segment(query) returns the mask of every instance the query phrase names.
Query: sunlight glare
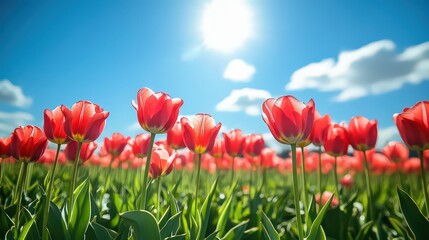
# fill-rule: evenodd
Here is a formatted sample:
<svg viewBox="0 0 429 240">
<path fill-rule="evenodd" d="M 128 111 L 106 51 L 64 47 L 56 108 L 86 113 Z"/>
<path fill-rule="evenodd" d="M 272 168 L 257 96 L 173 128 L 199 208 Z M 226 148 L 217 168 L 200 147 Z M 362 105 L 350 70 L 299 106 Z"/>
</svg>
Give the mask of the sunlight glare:
<svg viewBox="0 0 429 240">
<path fill-rule="evenodd" d="M 214 0 L 207 5 L 204 11 L 202 22 L 202 30 L 204 39 L 204 43 L 207 48 L 218 50 L 222 52 L 230 52 L 241 47 L 244 43 L 252 34 L 252 14 L 249 8 L 245 2 L 245 0 Z"/>
</svg>

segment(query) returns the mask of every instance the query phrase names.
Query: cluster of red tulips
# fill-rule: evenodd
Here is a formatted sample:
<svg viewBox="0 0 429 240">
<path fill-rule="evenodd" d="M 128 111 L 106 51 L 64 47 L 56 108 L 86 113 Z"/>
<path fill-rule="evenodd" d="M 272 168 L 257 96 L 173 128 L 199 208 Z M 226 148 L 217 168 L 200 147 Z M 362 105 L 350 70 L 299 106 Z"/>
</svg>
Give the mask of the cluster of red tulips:
<svg viewBox="0 0 429 240">
<path fill-rule="evenodd" d="M 43 216 L 42 239 L 48 239 L 47 224 L 55 177 L 58 163 L 66 164 L 69 159 L 73 164 L 67 207 L 69 213 L 76 206 L 74 197 L 80 165 L 84 164 L 105 166 L 107 168 L 141 169 L 140 180 L 141 184 L 139 209 L 147 209 L 148 177 L 157 181 L 159 200 L 159 187 L 163 176 L 169 174 L 173 169 L 196 170 L 195 196 L 194 210 L 197 213 L 201 168 L 210 173 L 230 171 L 231 186 L 235 178 L 234 173 L 238 171 L 260 171 L 264 173 L 260 184 L 263 185 L 267 178 L 266 169 L 275 169 L 284 174 L 292 174 L 293 180 L 294 200 L 299 238 L 304 240 L 305 232 L 299 205 L 302 200 L 307 215 L 310 198 L 309 194 L 300 194 L 298 175 L 300 173 L 303 193 L 309 193 L 307 173 L 318 172 L 317 182 L 319 193 L 323 193 L 319 202 L 320 195 L 316 197 L 321 207 L 325 202 L 334 206 L 341 204 L 341 197 L 338 193 L 341 185 L 348 187 L 353 186 L 353 176 L 358 172 L 364 172 L 368 202 L 368 219 L 374 218 L 372 185 L 370 177 L 374 174 L 393 174 L 399 171 L 404 173 L 419 172 L 427 209 L 429 213 L 429 204 L 425 171 L 429 164 L 429 146 L 429 101 L 423 101 L 394 115 L 393 119 L 405 144 L 398 142 L 390 142 L 379 152 L 375 151 L 377 136 L 377 121 L 360 116 L 352 118 L 347 126 L 345 123 L 332 123 L 329 115 L 320 116 L 316 110 L 313 99 L 306 104 L 291 96 L 267 99 L 262 106 L 263 120 L 276 140 L 291 147 L 290 157 L 284 159 L 278 156 L 275 151 L 267 147 L 261 134 L 250 134 L 245 136 L 239 128 L 223 133 L 222 139 L 218 136 L 221 126 L 209 114 L 198 114 L 178 120 L 179 112 L 184 100 L 177 98 L 171 98 L 168 94 L 144 88 L 137 93 L 137 101 L 132 104 L 136 111 L 139 124 L 148 133 L 138 135 L 132 139 L 117 132 L 105 139 L 97 154 L 93 154 L 98 147 L 95 141 L 101 134 L 105 126 L 109 113 L 96 104 L 88 101 L 79 101 L 70 108 L 63 105 L 52 110 L 45 110 L 43 130 L 36 126 L 23 126 L 16 128 L 9 138 L 0 138 L 0 156 L 3 162 L 8 161 L 12 158 L 21 165 L 14 202 L 18 203 L 15 218 L 15 238 L 20 235 L 21 198 L 25 189 L 29 163 L 37 162 L 51 165 L 48 184 L 46 205 Z M 321 174 L 333 173 L 337 197 L 323 192 Z M 306 147 L 312 143 L 319 150 L 309 153 Z M 155 141 L 156 135 L 166 133 L 166 140 Z M 47 149 L 48 141 L 57 145 L 57 149 Z M 419 157 L 409 157 L 409 150 L 416 151 Z M 355 151 L 353 155 L 348 155 L 350 145 Z M 338 174 L 345 175 L 339 180 Z M 60 149 L 65 144 L 64 152 Z"/>
</svg>

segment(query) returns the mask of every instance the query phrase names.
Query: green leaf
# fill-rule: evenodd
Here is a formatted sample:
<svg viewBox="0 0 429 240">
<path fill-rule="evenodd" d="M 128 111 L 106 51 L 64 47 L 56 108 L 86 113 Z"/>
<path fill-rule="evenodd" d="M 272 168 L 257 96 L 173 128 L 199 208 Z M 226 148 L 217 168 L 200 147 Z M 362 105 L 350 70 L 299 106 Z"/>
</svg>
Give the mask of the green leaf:
<svg viewBox="0 0 429 240">
<path fill-rule="evenodd" d="M 205 238 L 205 240 L 211 240 L 215 239 L 218 233 L 218 231 L 214 231 L 214 232 L 210 234 L 210 235 Z"/>
<path fill-rule="evenodd" d="M 37 227 L 35 223 L 35 217 L 25 224 L 19 236 L 18 240 L 28 240 L 32 239 L 36 240 L 40 239 L 39 233 L 37 229 Z"/>
<path fill-rule="evenodd" d="M 426 239 L 429 234 L 429 222 L 422 213 L 413 199 L 404 191 L 398 187 L 397 192 L 399 197 L 401 209 L 404 215 L 406 221 L 408 225 L 411 229 L 415 236 L 415 240 Z"/>
<path fill-rule="evenodd" d="M 211 205 L 212 200 L 216 190 L 218 179 L 217 177 L 216 179 L 212 185 L 211 189 L 204 202 L 201 209 L 201 214 L 202 223 L 200 224 L 198 233 L 197 238 L 201 240 L 204 239 L 209 220 Z M 200 214 L 197 213 L 197 215 L 201 215 Z"/>
<path fill-rule="evenodd" d="M 168 237 L 176 235 L 177 231 L 179 230 L 180 224 L 181 212 L 179 212 L 171 217 L 166 223 L 163 227 L 160 232 L 162 240 Z"/>
<path fill-rule="evenodd" d="M 308 235 L 305 239 L 308 240 L 315 240 L 317 239 L 320 228 L 320 226 L 322 222 L 328 208 L 329 207 L 334 196 L 334 194 L 332 194 L 328 201 L 326 203 L 322 208 L 316 218 L 312 224 Z"/>
<path fill-rule="evenodd" d="M 246 229 L 247 225 L 249 221 L 247 220 L 238 224 L 228 231 L 222 239 L 223 240 L 230 240 L 241 239 L 243 234 Z"/>
<path fill-rule="evenodd" d="M 71 239 L 83 239 L 89 224 L 91 213 L 91 201 L 89 191 L 89 182 L 88 177 L 82 184 L 77 187 L 74 193 L 75 197 L 75 200 L 73 204 L 71 215 L 68 225 L 68 227 Z"/>
<path fill-rule="evenodd" d="M 161 240 L 159 228 L 156 220 L 154 216 L 149 212 L 145 210 L 141 210 L 139 211 L 132 211 L 126 212 L 121 215 L 125 224 L 131 226 L 133 230 L 134 239 L 142 239 Z"/>
<path fill-rule="evenodd" d="M 7 215 L 2 206 L 0 206 L 0 236 L 5 236 L 8 231 L 13 225 L 13 223 L 9 216 Z"/>
<path fill-rule="evenodd" d="M 368 239 L 368 235 L 370 232 L 370 230 L 375 223 L 372 221 L 368 221 L 370 222 L 365 223 L 362 227 L 358 234 L 358 235 L 355 240 L 363 240 Z"/>
<path fill-rule="evenodd" d="M 280 240 L 280 237 L 278 233 L 270 220 L 264 212 L 262 212 L 262 223 L 264 231 L 264 233 L 267 239 L 272 240 Z"/>
<path fill-rule="evenodd" d="M 109 233 L 108 229 L 101 225 L 96 223 L 90 223 L 86 235 L 86 239 L 103 240 L 110 240 L 114 239 Z"/>
<path fill-rule="evenodd" d="M 218 232 L 217 236 L 220 238 L 221 237 L 224 235 L 226 224 L 228 220 L 231 210 L 231 204 L 233 197 L 234 194 L 231 194 L 231 195 L 226 203 L 225 208 L 224 206 L 222 213 L 221 211 L 220 216 L 218 220 L 218 225 L 217 223 L 216 229 Z"/>
<path fill-rule="evenodd" d="M 59 209 L 55 204 L 51 202 L 50 205 L 48 221 L 48 227 L 51 238 L 52 239 L 62 239 L 66 240 L 70 239 L 70 237 L 66 227 L 66 224 L 63 219 L 61 215 L 61 213 Z"/>
<path fill-rule="evenodd" d="M 164 240 L 184 240 L 186 236 L 186 234 L 180 234 L 182 235 L 177 235 L 165 238 Z"/>
</svg>

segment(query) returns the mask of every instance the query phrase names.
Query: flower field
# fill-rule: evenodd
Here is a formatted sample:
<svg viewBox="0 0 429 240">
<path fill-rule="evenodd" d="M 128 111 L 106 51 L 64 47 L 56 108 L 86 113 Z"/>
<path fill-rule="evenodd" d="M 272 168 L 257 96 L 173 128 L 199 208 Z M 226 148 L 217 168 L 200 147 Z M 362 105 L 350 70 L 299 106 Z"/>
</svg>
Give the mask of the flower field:
<svg viewBox="0 0 429 240">
<path fill-rule="evenodd" d="M 45 109 L 43 126 L 18 126 L 8 138 L 0 138 L 1 173 L 0 178 L 0 236 L 5 239 L 198 239 L 310 239 L 429 239 L 429 203 L 426 174 L 429 162 L 429 101 L 422 101 L 391 115 L 404 142 L 390 142 L 379 151 L 375 149 L 378 132 L 377 121 L 360 116 L 354 117 L 347 123 L 334 123 L 329 115 L 320 115 L 312 98 L 306 104 L 292 96 L 267 99 L 262 106 L 262 119 L 277 142 L 290 146 L 290 152 L 281 154 L 268 147 L 261 134 L 254 133 L 246 135 L 239 129 L 221 132 L 222 124 L 206 113 L 179 118 L 180 108 L 186 103 L 163 92 L 155 92 L 148 88 L 141 88 L 133 105 L 139 124 L 145 133 L 129 137 L 116 132 L 99 146 L 96 142 L 102 132 L 110 114 L 120 114 L 106 111 L 97 104 L 87 101 L 79 101 L 70 107 L 62 105 L 53 110 Z M 57 148 L 48 148 L 49 141 Z"/>
</svg>

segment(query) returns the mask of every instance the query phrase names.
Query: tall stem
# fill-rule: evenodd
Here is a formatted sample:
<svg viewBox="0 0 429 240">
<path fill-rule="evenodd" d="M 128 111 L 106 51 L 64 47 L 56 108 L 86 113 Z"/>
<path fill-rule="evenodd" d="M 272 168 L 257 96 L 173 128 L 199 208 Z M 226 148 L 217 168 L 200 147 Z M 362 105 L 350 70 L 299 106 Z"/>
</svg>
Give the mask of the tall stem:
<svg viewBox="0 0 429 240">
<path fill-rule="evenodd" d="M 233 184 L 234 178 L 234 171 L 235 173 L 234 169 L 235 161 L 235 156 L 233 156 L 232 159 L 231 173 L 231 177 L 230 186 L 234 185 Z"/>
<path fill-rule="evenodd" d="M 24 174 L 23 170 L 24 172 L 24 164 L 22 163 L 20 167 L 20 169 L 18 177 L 18 181 L 14 193 L 14 197 L 13 202 L 16 202 L 17 200 L 21 185 L 22 185 L 22 175 Z"/>
<path fill-rule="evenodd" d="M 141 207 L 141 209 L 145 210 L 146 208 L 146 203 L 147 187 L 148 173 L 149 171 L 151 158 L 153 146 L 156 134 L 155 133 L 151 133 L 151 135 L 148 153 L 145 166 L 142 184 Z"/>
<path fill-rule="evenodd" d="M 52 193 L 53 184 L 55 177 L 55 172 L 58 160 L 59 152 L 60 152 L 61 144 L 57 144 L 57 149 L 54 164 L 52 168 L 52 173 L 51 171 L 49 183 L 47 191 L 47 197 L 44 208 L 43 216 L 42 235 L 42 240 L 44 240 L 48 239 L 47 230 L 47 226 L 49 211 L 50 204 Z"/>
<path fill-rule="evenodd" d="M 429 215 L 429 199 L 427 190 L 426 179 L 426 173 L 424 168 L 423 151 L 424 150 L 420 151 L 419 152 L 420 163 L 421 179 L 422 188 L 424 195 L 425 202 L 426 208 L 426 214 Z"/>
<path fill-rule="evenodd" d="M 319 146 L 318 157 L 318 187 L 320 196 L 321 196 L 323 192 L 322 185 L 322 168 L 321 157 L 322 153 L 321 146 Z M 319 209 L 323 208 L 322 207 L 322 201 L 319 201 Z"/>
<path fill-rule="evenodd" d="M 366 151 L 363 151 L 365 168 L 365 173 L 366 187 L 368 198 L 368 209 L 369 207 L 368 216 L 368 220 L 373 220 L 375 216 L 374 215 L 373 203 L 373 198 L 371 186 L 370 176 L 369 171 L 369 167 L 366 154 Z"/>
<path fill-rule="evenodd" d="M 68 214 L 69 218 L 70 218 L 72 210 L 74 198 L 74 195 L 73 195 L 77 177 L 78 175 L 78 170 L 80 155 L 81 148 L 83 143 L 81 142 L 79 142 L 77 152 L 75 158 L 73 172 L 73 178 L 71 178 L 71 180 L 69 192 L 69 197 Z"/>
<path fill-rule="evenodd" d="M 157 219 L 159 222 L 160 218 L 160 209 L 161 193 L 161 176 L 159 176 L 157 180 Z"/>
<path fill-rule="evenodd" d="M 308 202 L 308 197 L 307 184 L 305 162 L 304 147 L 301 147 L 301 166 L 302 166 L 301 170 L 303 190 L 303 199 L 304 207 L 306 215 L 307 215 L 308 205 L 307 205 L 309 201 Z"/>
<path fill-rule="evenodd" d="M 337 156 L 335 156 L 334 159 L 334 170 L 333 168 L 334 176 L 335 190 L 338 196 L 339 205 L 341 205 L 340 203 L 340 199 L 339 184 L 338 180 L 337 165 Z"/>
<path fill-rule="evenodd" d="M 299 239 L 304 239 L 303 228 L 300 210 L 299 198 L 298 183 L 297 171 L 296 154 L 296 146 L 295 144 L 291 144 L 292 156 L 292 161 L 293 177 L 293 181 L 294 197 L 295 207 L 297 222 L 298 227 Z"/>
<path fill-rule="evenodd" d="M 200 176 L 201 160 L 201 154 L 198 154 L 198 158 L 197 162 L 198 160 L 197 175 L 196 184 L 195 201 L 195 214 L 199 215 L 198 214 L 198 197 L 200 181 Z"/>
<path fill-rule="evenodd" d="M 18 186 L 18 194 L 17 207 L 15 223 L 15 227 L 16 233 L 15 232 L 16 238 L 17 239 L 18 238 L 20 230 L 20 217 L 22 197 L 23 192 L 25 183 L 25 179 L 27 174 L 28 167 L 28 163 L 26 162 L 22 162 L 22 174 L 19 179 L 18 182 L 20 183 Z"/>
</svg>

